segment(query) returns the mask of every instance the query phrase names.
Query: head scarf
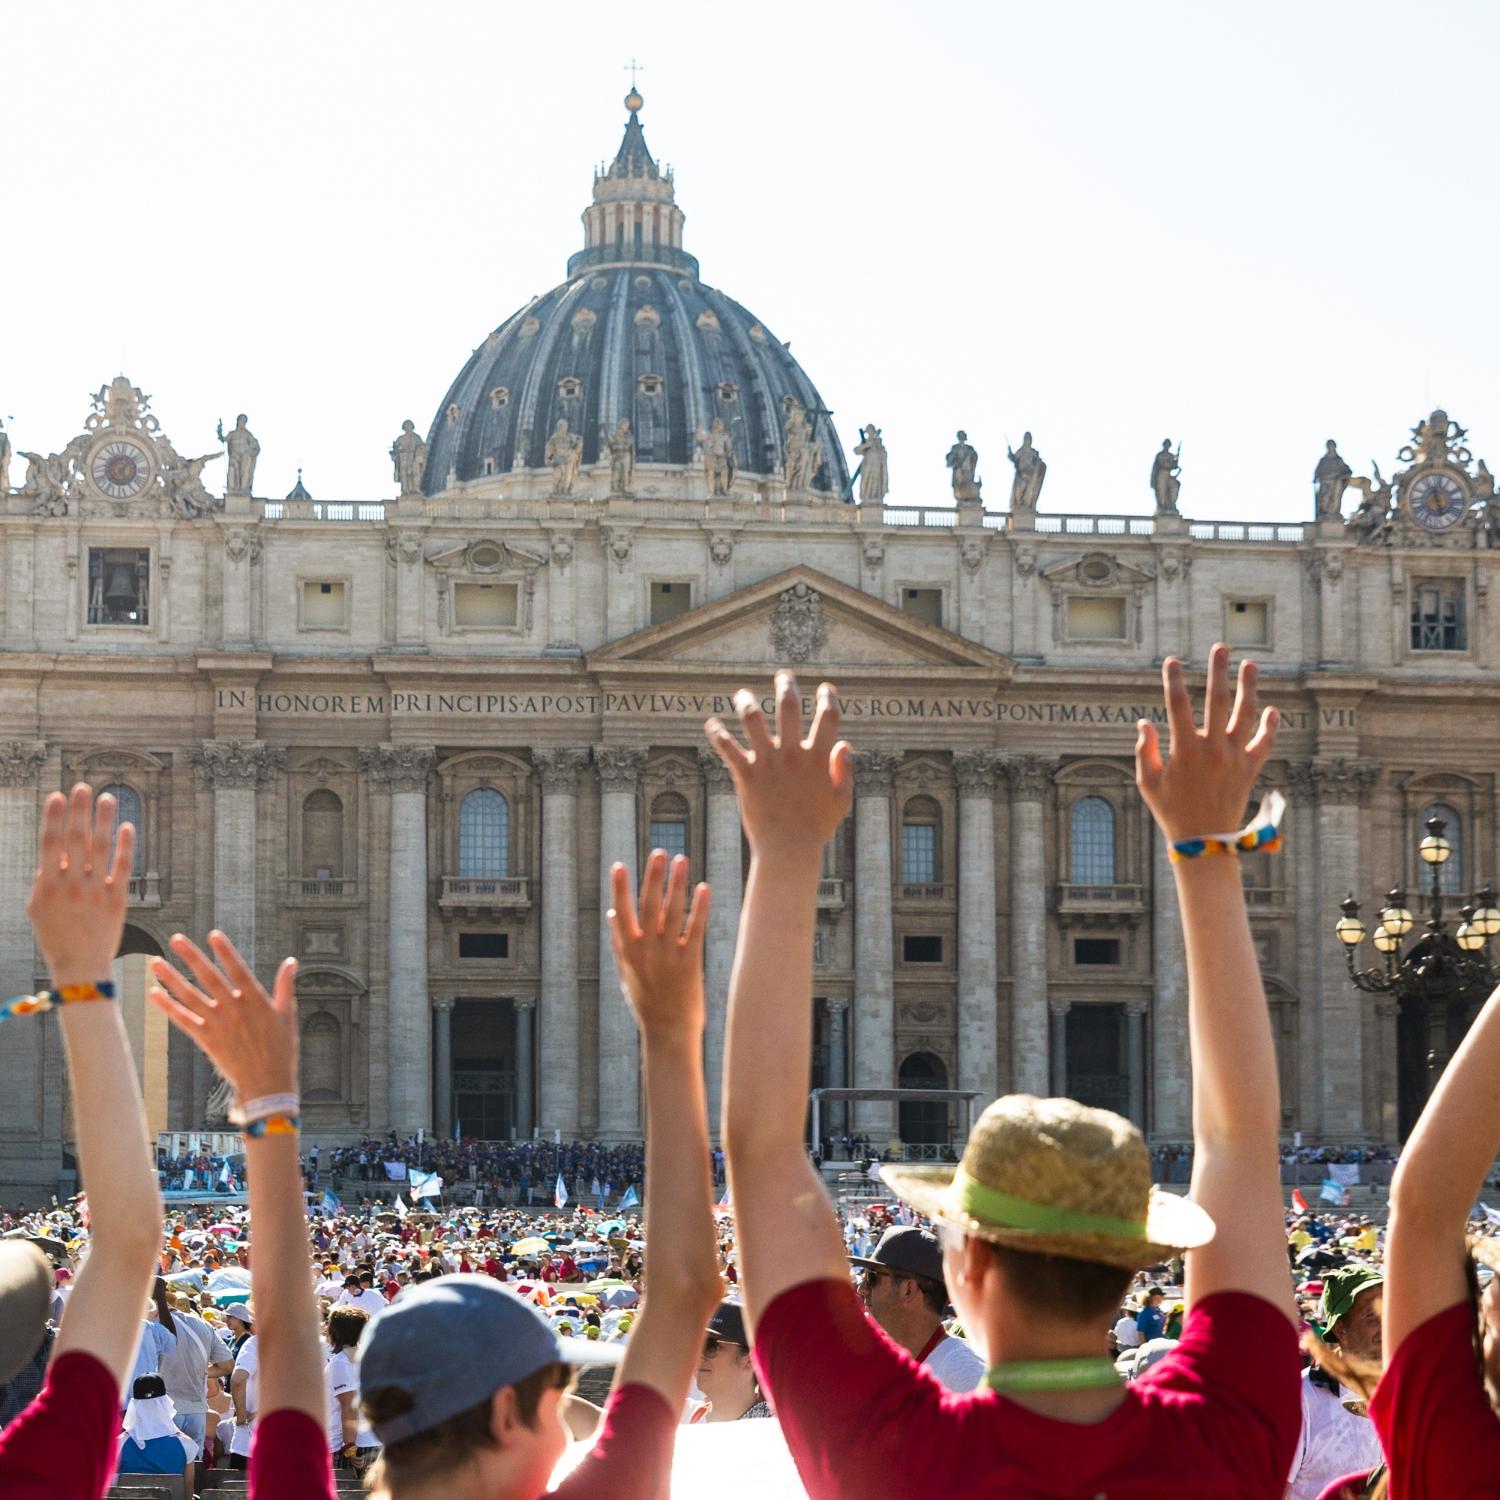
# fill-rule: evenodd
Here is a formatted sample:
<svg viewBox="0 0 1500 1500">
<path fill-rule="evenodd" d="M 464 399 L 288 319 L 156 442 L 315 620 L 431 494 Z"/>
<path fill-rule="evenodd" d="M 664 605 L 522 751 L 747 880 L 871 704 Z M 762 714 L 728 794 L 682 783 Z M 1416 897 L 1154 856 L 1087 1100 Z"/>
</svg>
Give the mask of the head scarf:
<svg viewBox="0 0 1500 1500">
<path fill-rule="evenodd" d="M 127 1404 L 123 1424 L 123 1432 L 143 1449 L 149 1440 L 179 1435 L 175 1423 L 175 1407 L 169 1395 L 157 1397 L 138 1399 L 132 1396 Z"/>
</svg>

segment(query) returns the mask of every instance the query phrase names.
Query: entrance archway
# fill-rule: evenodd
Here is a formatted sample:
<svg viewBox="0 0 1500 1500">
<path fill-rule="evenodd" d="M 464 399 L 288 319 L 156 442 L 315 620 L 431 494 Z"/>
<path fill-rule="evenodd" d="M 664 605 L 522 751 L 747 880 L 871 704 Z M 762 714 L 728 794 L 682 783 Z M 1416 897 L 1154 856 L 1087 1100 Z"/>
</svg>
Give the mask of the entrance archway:
<svg viewBox="0 0 1500 1500">
<path fill-rule="evenodd" d="M 951 1137 L 949 1106 L 946 1101 L 903 1100 L 899 1105 L 899 1137 L 904 1144 L 919 1145 L 946 1145 Z M 941 1059 L 934 1054 L 925 1051 L 910 1054 L 900 1065 L 897 1085 L 902 1089 L 946 1089 L 948 1085 L 947 1069 Z"/>
</svg>

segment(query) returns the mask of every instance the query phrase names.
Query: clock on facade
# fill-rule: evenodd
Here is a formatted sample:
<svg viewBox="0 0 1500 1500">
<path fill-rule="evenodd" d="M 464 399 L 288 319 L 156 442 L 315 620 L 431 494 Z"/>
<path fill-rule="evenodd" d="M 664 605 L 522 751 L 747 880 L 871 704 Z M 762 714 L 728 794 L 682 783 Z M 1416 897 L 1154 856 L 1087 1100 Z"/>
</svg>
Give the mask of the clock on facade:
<svg viewBox="0 0 1500 1500">
<path fill-rule="evenodd" d="M 1429 472 L 1421 475 L 1413 481 L 1407 493 L 1407 503 L 1412 517 L 1431 530 L 1443 531 L 1458 523 L 1464 514 L 1467 498 L 1463 488 L 1450 474 Z"/>
<path fill-rule="evenodd" d="M 96 448 L 91 457 L 88 471 L 91 481 L 102 494 L 113 500 L 129 500 L 140 494 L 148 485 L 152 472 L 151 456 L 140 443 L 126 437 L 112 436 Z"/>
</svg>

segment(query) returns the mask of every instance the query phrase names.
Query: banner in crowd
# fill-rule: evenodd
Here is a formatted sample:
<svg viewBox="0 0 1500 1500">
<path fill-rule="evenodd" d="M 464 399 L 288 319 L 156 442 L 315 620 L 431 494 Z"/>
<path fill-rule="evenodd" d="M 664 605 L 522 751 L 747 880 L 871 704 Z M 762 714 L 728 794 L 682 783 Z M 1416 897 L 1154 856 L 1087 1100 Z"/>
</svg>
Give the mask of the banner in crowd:
<svg viewBox="0 0 1500 1500">
<path fill-rule="evenodd" d="M 404 1162 L 387 1160 L 382 1163 L 386 1174 L 387 1180 L 395 1182 L 405 1181 L 407 1177 L 407 1168 Z"/>
<path fill-rule="evenodd" d="M 1329 1164 L 1327 1168 L 1329 1178 L 1342 1186 L 1347 1187 L 1360 1184 L 1360 1163 L 1343 1163 L 1341 1164 Z"/>
<path fill-rule="evenodd" d="M 330 1190 L 325 1189 L 322 1194 L 321 1205 L 325 1213 L 336 1217 L 340 1212 L 342 1206 L 338 1197 Z"/>
<path fill-rule="evenodd" d="M 1320 1194 L 1321 1200 L 1340 1206 L 1347 1206 L 1350 1196 L 1346 1187 L 1335 1179 L 1329 1177 L 1322 1185 Z"/>
<path fill-rule="evenodd" d="M 438 1173 L 425 1173 L 413 1168 L 409 1175 L 411 1201 L 416 1202 L 421 1199 L 440 1195 L 443 1188 L 443 1179 Z"/>
</svg>

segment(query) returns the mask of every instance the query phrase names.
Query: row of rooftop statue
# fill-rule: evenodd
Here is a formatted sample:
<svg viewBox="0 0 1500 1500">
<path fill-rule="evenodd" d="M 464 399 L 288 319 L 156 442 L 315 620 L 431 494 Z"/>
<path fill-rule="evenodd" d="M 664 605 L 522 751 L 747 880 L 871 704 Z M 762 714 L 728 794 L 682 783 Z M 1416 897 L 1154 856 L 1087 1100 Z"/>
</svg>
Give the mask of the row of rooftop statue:
<svg viewBox="0 0 1500 1500">
<path fill-rule="evenodd" d="M 241 413 L 227 433 L 221 420 L 216 431 L 225 451 L 186 459 L 176 451 L 149 410 L 150 399 L 121 375 L 92 397 L 94 409 L 81 432 L 58 454 L 21 451 L 29 466 L 19 490 L 10 487 L 11 439 L 0 423 L 0 496 L 18 495 L 34 515 L 58 516 L 86 508 L 74 503 L 95 493 L 117 508 L 155 487 L 171 511 L 191 519 L 224 505 L 203 486 L 203 468 L 223 456 L 226 460 L 226 495 L 250 496 L 261 446 Z M 1406 523 L 1399 502 L 1404 480 L 1412 471 L 1446 469 L 1450 514 L 1444 526 L 1464 519 L 1491 538 L 1500 537 L 1500 510 L 1493 477 L 1482 459 L 1475 468 L 1463 428 L 1439 408 L 1411 429 L 1412 440 L 1398 451 L 1398 461 L 1411 465 L 1388 483 L 1372 460 L 1370 477 L 1356 476 L 1331 438 L 1313 472 L 1316 519 L 1342 521 L 1346 490 L 1356 490 L 1362 499 L 1345 523 L 1362 541 L 1397 541 Z M 816 421 L 827 412 L 785 397 L 780 475 L 789 495 L 809 493 L 824 464 Z M 719 417 L 706 429 L 698 429 L 695 458 L 710 498 L 732 497 L 737 467 L 733 438 Z M 847 498 L 880 505 L 890 492 L 887 451 L 879 427 L 862 426 Z M 543 455 L 556 497 L 572 497 L 581 474 L 584 438 L 561 418 L 547 439 Z M 1006 448 L 1014 470 L 1009 509 L 1018 516 L 1036 513 L 1048 467 L 1026 432 L 1018 449 Z M 611 496 L 631 496 L 637 446 L 629 419 L 621 418 L 600 444 Z M 428 445 L 407 419 L 389 450 L 400 495 L 420 496 L 428 462 Z M 1177 516 L 1181 482 L 1181 446 L 1165 438 L 1152 460 L 1149 482 L 1157 516 Z M 946 456 L 954 500 L 961 509 L 982 504 L 977 452 L 961 429 Z"/>
</svg>

